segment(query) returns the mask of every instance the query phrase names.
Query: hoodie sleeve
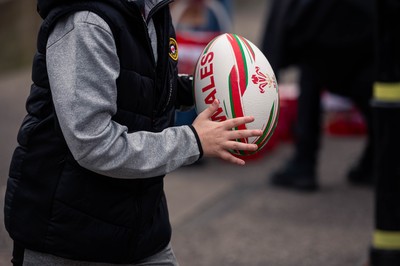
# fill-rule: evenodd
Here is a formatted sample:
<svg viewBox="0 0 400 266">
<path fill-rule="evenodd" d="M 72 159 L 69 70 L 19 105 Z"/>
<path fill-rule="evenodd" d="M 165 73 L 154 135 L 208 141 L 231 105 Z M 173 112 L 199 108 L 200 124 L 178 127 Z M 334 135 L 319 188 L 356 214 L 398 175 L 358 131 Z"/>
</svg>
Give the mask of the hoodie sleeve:
<svg viewBox="0 0 400 266">
<path fill-rule="evenodd" d="M 119 73 L 119 62 L 112 33 L 105 21 L 95 14 L 87 11 L 80 11 L 58 22 L 49 38 L 47 48 L 47 67 L 54 105 L 63 135 L 74 157 L 80 165 L 92 171 L 115 178 L 144 178 L 162 175 L 172 171 L 181 166 L 193 163 L 201 157 L 201 146 L 196 133 L 191 126 L 172 127 L 167 129 L 160 133 L 142 132 L 128 133 L 126 127 L 115 122 L 111 119 L 117 109 L 116 102 L 117 92 L 116 83 Z"/>
</svg>

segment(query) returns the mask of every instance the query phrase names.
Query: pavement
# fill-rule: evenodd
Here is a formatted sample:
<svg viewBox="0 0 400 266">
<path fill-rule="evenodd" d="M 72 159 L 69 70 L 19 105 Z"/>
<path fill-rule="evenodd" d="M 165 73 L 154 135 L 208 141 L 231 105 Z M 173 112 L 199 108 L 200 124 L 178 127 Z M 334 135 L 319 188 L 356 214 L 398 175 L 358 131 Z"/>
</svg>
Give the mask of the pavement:
<svg viewBox="0 0 400 266">
<path fill-rule="evenodd" d="M 348 169 L 360 154 L 365 138 L 361 136 L 337 137 L 325 134 L 322 140 L 322 148 L 320 152 L 319 176 L 320 190 L 314 193 L 300 193 L 272 187 L 267 182 L 269 175 L 283 164 L 292 151 L 291 143 L 283 142 L 266 153 L 264 157 L 249 163 L 245 167 L 233 166 L 216 159 L 206 159 L 195 165 L 182 168 L 166 176 L 165 188 L 169 205 L 173 230 L 172 245 L 181 266 L 257 266 L 362 266 L 366 262 L 373 229 L 373 191 L 369 188 L 351 186 L 346 181 L 345 176 Z M 30 85 L 30 69 L 0 75 L 0 111 L 1 115 L 0 140 L 0 206 L 3 207 L 4 201 L 3 197 L 11 154 L 16 144 L 16 133 L 25 113 L 24 104 Z M 267 1 L 251 0 L 237 2 L 235 8 L 235 33 L 241 34 L 255 43 L 259 42 L 260 34 L 264 24 Z M 0 265 L 10 265 L 11 243 L 2 223 L 0 223 Z M 4 214 L 0 211 L 0 221 Z"/>
</svg>

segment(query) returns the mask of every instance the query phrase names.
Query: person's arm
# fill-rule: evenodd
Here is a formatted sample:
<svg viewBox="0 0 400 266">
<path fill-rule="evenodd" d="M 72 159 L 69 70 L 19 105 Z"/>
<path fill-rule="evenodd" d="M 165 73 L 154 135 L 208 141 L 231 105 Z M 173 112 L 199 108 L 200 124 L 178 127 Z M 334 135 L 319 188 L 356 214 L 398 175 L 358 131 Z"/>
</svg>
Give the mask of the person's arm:
<svg viewBox="0 0 400 266">
<path fill-rule="evenodd" d="M 193 77 L 192 75 L 184 74 L 179 74 L 178 77 L 177 84 L 178 88 L 176 104 L 175 104 L 177 108 L 181 108 L 182 106 L 189 107 L 194 106 L 193 84 Z"/>
<path fill-rule="evenodd" d="M 117 178 L 140 178 L 151 177 L 165 174 L 181 166 L 195 162 L 200 156 L 199 146 L 192 129 L 188 126 L 169 128 L 160 133 L 140 132 L 128 134 L 126 127 L 114 122 L 111 118 L 116 112 L 116 99 L 117 95 L 116 80 L 119 74 L 119 62 L 113 37 L 108 25 L 98 16 L 89 12 L 79 12 L 59 22 L 49 38 L 47 52 L 47 66 L 55 109 L 65 139 L 74 157 L 81 166 L 98 173 Z"/>
</svg>

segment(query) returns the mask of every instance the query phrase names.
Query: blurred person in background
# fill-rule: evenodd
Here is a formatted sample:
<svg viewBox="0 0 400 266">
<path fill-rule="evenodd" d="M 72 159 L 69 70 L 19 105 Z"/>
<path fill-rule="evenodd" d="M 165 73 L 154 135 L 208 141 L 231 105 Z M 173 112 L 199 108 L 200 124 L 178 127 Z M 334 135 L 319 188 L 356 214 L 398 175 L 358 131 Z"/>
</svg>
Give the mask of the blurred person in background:
<svg viewBox="0 0 400 266">
<path fill-rule="evenodd" d="M 13 154 L 5 198 L 4 215 L 6 228 L 14 242 L 12 264 L 17 265 L 93 265 L 97 263 L 136 265 L 178 265 L 170 244 L 171 229 L 164 189 L 164 176 L 178 167 L 196 162 L 202 155 L 218 157 L 232 163 L 241 165 L 245 162 L 233 156 L 228 149 L 257 150 L 257 145 L 238 143 L 234 139 L 262 135 L 262 130 L 231 130 L 239 125 L 252 122 L 255 118 L 245 117 L 215 123 L 209 119 L 219 106 L 217 100 L 198 116 L 192 125 L 173 127 L 175 107 L 193 104 L 191 76 L 177 76 L 178 52 L 169 7 L 170 0 L 136 1 L 120 0 L 84 1 L 38 0 L 38 12 L 44 20 L 39 31 L 32 73 L 33 84 L 26 105 L 27 113 L 18 133 L 18 145 Z"/>
<path fill-rule="evenodd" d="M 175 0 L 172 6 L 173 19 L 175 20 L 175 25 L 176 29 L 204 32 L 212 31 L 217 32 L 223 30 L 228 30 L 230 27 L 232 16 L 232 0 Z M 225 26 L 229 24 L 229 28 Z"/>
<path fill-rule="evenodd" d="M 315 191 L 319 188 L 317 169 L 322 125 L 321 94 L 324 90 L 349 98 L 363 115 L 368 131 L 365 147 L 360 158 L 349 171 L 347 177 L 348 181 L 354 184 L 372 184 L 373 144 L 370 101 L 372 96 L 372 86 L 374 77 L 373 18 L 373 0 L 328 0 L 324 1 L 308 0 L 275 0 L 272 4 L 264 34 L 262 48 L 279 78 L 279 71 L 291 66 L 296 66 L 300 72 L 297 118 L 294 134 L 294 152 L 288 162 L 271 177 L 270 184 L 277 186 L 305 191 Z"/>
</svg>

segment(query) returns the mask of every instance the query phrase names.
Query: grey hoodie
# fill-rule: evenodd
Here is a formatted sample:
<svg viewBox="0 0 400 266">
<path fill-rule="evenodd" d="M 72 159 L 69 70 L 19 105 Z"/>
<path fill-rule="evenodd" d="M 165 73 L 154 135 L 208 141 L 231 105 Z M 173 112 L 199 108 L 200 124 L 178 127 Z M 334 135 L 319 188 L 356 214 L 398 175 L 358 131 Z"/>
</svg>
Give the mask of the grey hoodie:
<svg viewBox="0 0 400 266">
<path fill-rule="evenodd" d="M 181 166 L 193 163 L 199 158 L 200 152 L 196 139 L 191 129 L 187 126 L 169 128 L 160 133 L 143 132 L 127 133 L 127 128 L 111 120 L 112 116 L 116 113 L 116 99 L 117 93 L 116 80 L 119 75 L 119 61 L 112 33 L 106 22 L 97 15 L 86 11 L 81 11 L 60 20 L 49 37 L 47 48 L 47 65 L 53 100 L 61 128 L 67 143 L 74 157 L 80 165 L 97 173 L 117 178 L 144 178 L 158 176 L 168 173 Z M 154 27 L 151 19 L 148 25 L 149 35 L 152 40 L 153 49 L 157 47 Z M 146 16 L 158 1 L 145 1 Z"/>
</svg>

